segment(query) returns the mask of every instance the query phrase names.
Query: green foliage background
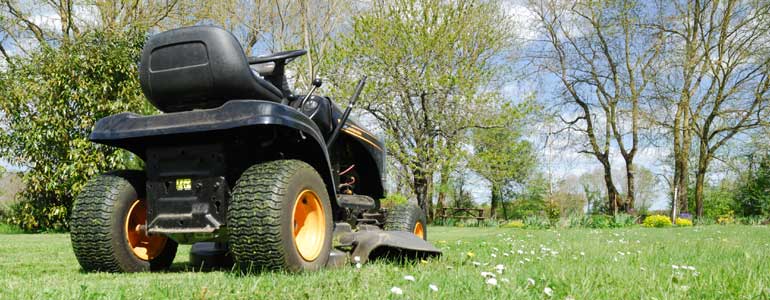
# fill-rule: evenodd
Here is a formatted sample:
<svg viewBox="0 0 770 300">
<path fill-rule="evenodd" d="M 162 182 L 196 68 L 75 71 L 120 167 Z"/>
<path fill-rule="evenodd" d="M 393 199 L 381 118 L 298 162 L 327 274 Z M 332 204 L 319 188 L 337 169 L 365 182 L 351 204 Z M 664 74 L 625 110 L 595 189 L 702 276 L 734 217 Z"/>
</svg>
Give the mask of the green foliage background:
<svg viewBox="0 0 770 300">
<path fill-rule="evenodd" d="M 18 202 L 11 208 L 13 213 L 6 221 L 27 230 L 65 230 L 68 226 L 68 216 L 73 200 L 89 178 L 106 170 L 130 167 L 139 163 L 128 152 L 89 142 L 88 137 L 96 121 L 109 115 L 127 111 L 152 114 L 153 110 L 144 100 L 138 81 L 137 63 L 145 37 L 143 32 L 129 31 L 118 33 L 89 33 L 74 41 L 66 41 L 56 47 L 40 47 L 29 55 L 16 57 L 10 67 L 0 73 L 0 123 L 4 129 L 0 135 L 0 154 L 14 164 L 26 168 L 24 175 L 25 187 Z"/>
<path fill-rule="evenodd" d="M 749 171 L 743 178 L 742 183 L 738 188 L 735 197 L 737 211 L 743 216 L 770 216 L 770 157 L 765 157 L 760 160 L 758 169 Z"/>
</svg>

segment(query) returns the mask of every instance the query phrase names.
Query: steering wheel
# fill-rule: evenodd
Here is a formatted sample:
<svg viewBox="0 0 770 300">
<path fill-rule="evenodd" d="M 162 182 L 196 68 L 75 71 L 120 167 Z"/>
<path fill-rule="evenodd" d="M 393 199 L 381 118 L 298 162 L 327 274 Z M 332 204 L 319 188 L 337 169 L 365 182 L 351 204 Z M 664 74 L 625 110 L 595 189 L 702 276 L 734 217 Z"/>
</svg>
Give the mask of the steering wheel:
<svg viewBox="0 0 770 300">
<path fill-rule="evenodd" d="M 284 51 L 273 53 L 269 55 L 263 56 L 252 56 L 248 57 L 248 64 L 259 64 L 269 62 L 276 62 L 284 59 L 284 64 L 288 64 L 290 62 L 295 58 L 307 54 L 307 50 L 301 49 L 299 50 L 294 50 Z"/>
</svg>

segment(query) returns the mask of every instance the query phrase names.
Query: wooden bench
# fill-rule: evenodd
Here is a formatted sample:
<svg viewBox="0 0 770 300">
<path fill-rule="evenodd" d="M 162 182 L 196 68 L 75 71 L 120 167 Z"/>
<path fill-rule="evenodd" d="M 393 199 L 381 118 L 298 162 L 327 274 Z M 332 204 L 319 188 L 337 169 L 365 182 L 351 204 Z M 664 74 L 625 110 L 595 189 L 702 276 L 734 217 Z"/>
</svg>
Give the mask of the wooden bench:
<svg viewBox="0 0 770 300">
<path fill-rule="evenodd" d="M 438 208 L 436 217 L 444 221 L 448 219 L 457 219 L 459 220 L 474 219 L 478 222 L 482 222 L 486 219 L 483 215 L 483 209 L 473 208 L 446 208 Z"/>
</svg>

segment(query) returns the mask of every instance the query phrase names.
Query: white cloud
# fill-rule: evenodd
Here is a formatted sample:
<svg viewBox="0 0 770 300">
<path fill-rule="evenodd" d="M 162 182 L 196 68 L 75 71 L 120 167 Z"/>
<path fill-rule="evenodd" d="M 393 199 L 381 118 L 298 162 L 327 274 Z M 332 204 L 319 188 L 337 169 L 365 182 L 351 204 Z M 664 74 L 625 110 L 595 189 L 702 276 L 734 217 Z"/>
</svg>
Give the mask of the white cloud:
<svg viewBox="0 0 770 300">
<path fill-rule="evenodd" d="M 536 17 L 534 13 L 526 7 L 524 1 L 518 0 L 510 0 L 503 3 L 504 14 L 512 20 L 517 28 L 517 33 L 518 37 L 526 41 L 532 40 L 539 34 L 535 29 L 534 21 L 536 21 Z"/>
</svg>

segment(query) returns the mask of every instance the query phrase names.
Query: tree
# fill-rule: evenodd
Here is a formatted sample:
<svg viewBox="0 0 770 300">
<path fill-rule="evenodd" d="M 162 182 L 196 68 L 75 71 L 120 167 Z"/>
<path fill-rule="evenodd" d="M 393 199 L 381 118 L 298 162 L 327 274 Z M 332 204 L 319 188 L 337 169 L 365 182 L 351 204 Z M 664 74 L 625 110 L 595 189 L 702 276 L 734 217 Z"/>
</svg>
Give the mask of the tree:
<svg viewBox="0 0 770 300">
<path fill-rule="evenodd" d="M 15 66 L 0 73 L 0 122 L 5 128 L 0 134 L 0 155 L 12 163 L 27 168 L 23 176 L 25 187 L 21 194 L 22 202 L 18 204 L 12 222 L 28 230 L 48 228 L 66 228 L 68 212 L 73 200 L 89 178 L 106 170 L 122 168 L 133 163 L 127 153 L 111 147 L 91 143 L 87 138 L 95 122 L 102 117 L 126 111 L 149 113 L 154 111 L 144 99 L 139 84 L 136 65 L 144 39 L 144 32 L 129 32 L 124 34 L 110 35 L 87 33 L 76 41 L 63 44 L 59 48 L 43 47 L 31 52 L 28 57 L 16 57 L 11 60 Z"/>
<path fill-rule="evenodd" d="M 325 76 L 327 68 L 334 67 L 327 58 L 334 46 L 334 42 L 339 33 L 348 29 L 351 16 L 359 10 L 357 3 L 351 0 L 286 0 L 282 1 L 266 0 L 226 0 L 222 1 L 210 1 L 214 4 L 205 4 L 195 15 L 206 23 L 212 23 L 227 29 L 235 34 L 248 54 L 263 52 L 275 52 L 296 49 L 306 49 L 309 53 L 288 66 L 288 74 L 293 77 L 294 86 L 303 89 L 310 88 L 310 82 L 319 75 Z M 240 13 L 233 14 L 233 10 Z"/>
<path fill-rule="evenodd" d="M 461 173 L 456 176 L 455 180 L 450 181 L 452 185 L 448 187 L 450 187 L 452 192 L 453 206 L 457 208 L 470 208 L 474 207 L 473 199 L 471 193 L 465 189 L 466 183 L 466 179 L 465 174 Z"/>
<path fill-rule="evenodd" d="M 0 52 L 7 63 L 14 54 L 26 54 L 38 48 L 56 47 L 61 44 L 78 40 L 83 35 L 95 30 L 102 32 L 119 32 L 135 30 L 147 30 L 153 28 L 165 29 L 194 24 L 195 20 L 188 19 L 192 11 L 200 11 L 204 5 L 214 5 L 206 1 L 164 0 L 131 1 L 111 0 L 77 1 L 73 0 L 26 1 L 0 0 L 0 26 L 1 38 L 9 42 L 0 45 Z M 56 16 L 49 18 L 40 18 L 41 12 L 53 12 Z"/>
<path fill-rule="evenodd" d="M 765 48 L 770 38 L 770 4 L 766 1 L 743 1 L 737 0 L 715 1 L 676 1 L 662 9 L 675 12 L 673 18 L 664 18 L 655 25 L 662 32 L 666 32 L 671 49 L 668 62 L 664 65 L 670 66 L 660 84 L 663 95 L 675 99 L 677 108 L 673 126 L 675 161 L 675 191 L 682 209 L 686 211 L 690 144 L 693 134 L 697 139 L 697 157 L 695 173 L 695 197 L 697 217 L 703 216 L 704 187 L 709 166 L 721 148 L 737 135 L 760 125 L 766 112 L 770 87 L 770 56 Z"/>
<path fill-rule="evenodd" d="M 742 183 L 737 189 L 735 200 L 739 209 L 738 213 L 743 216 L 770 216 L 770 158 L 764 157 L 760 160 L 756 170 L 750 168 L 747 173 L 742 179 Z"/>
<path fill-rule="evenodd" d="M 577 176 L 571 175 L 558 181 L 555 185 L 554 191 L 549 195 L 547 200 L 551 207 L 551 209 L 558 209 L 558 214 L 561 216 L 566 216 L 584 213 L 586 207 L 589 203 L 589 198 L 585 190 L 581 190 L 578 183 L 579 179 Z M 600 198 L 599 202 L 603 202 Z"/>
<path fill-rule="evenodd" d="M 354 17 L 352 32 L 338 40 L 334 62 L 339 70 L 331 75 L 337 96 L 349 95 L 354 81 L 364 74 L 371 78 L 360 98 L 362 108 L 377 121 L 387 137 L 386 142 L 388 153 L 402 167 L 419 204 L 430 213 L 434 175 L 442 161 L 453 161 L 467 137 L 468 129 L 499 126 L 499 124 L 484 124 L 481 118 L 499 109 L 500 103 L 495 80 L 500 79 L 511 44 L 511 29 L 501 8 L 496 1 L 398 0 L 373 6 L 370 11 Z"/>
<path fill-rule="evenodd" d="M 509 120 L 504 123 L 516 125 L 505 128 L 485 129 L 472 130 L 473 138 L 472 143 L 474 150 L 469 163 L 471 169 L 488 181 L 491 185 L 490 217 L 495 218 L 497 209 L 503 198 L 503 188 L 510 183 L 519 182 L 529 177 L 534 167 L 535 160 L 533 146 L 527 141 L 522 139 L 522 134 L 518 129 L 521 120 L 526 111 L 518 111 L 511 109 L 503 109 L 503 113 Z"/>
<path fill-rule="evenodd" d="M 550 188 L 548 180 L 542 174 L 534 173 L 526 180 L 522 190 L 510 190 L 506 189 L 507 193 L 504 197 L 516 199 L 511 204 L 510 216 L 505 216 L 519 219 L 534 215 L 543 215 L 547 208 L 546 197 Z"/>
<path fill-rule="evenodd" d="M 640 104 L 647 93 L 662 46 L 662 35 L 652 33 L 643 26 L 646 21 L 656 17 L 644 3 L 626 0 L 610 1 L 565 2 L 556 0 L 533 1 L 529 5 L 543 32 L 548 51 L 543 54 L 542 47 L 537 47 L 533 59 L 538 66 L 556 77 L 563 87 L 565 102 L 555 107 L 563 110 L 557 112 L 565 125 L 564 131 L 578 134 L 584 141 L 580 151 L 596 158 L 603 168 L 609 206 L 613 214 L 621 210 L 632 211 L 634 205 L 635 169 L 634 160 L 640 146 L 641 116 Z M 626 184 L 628 191 L 625 201 L 621 199 L 613 181 L 611 155 L 614 144 L 625 162 Z"/>
</svg>

